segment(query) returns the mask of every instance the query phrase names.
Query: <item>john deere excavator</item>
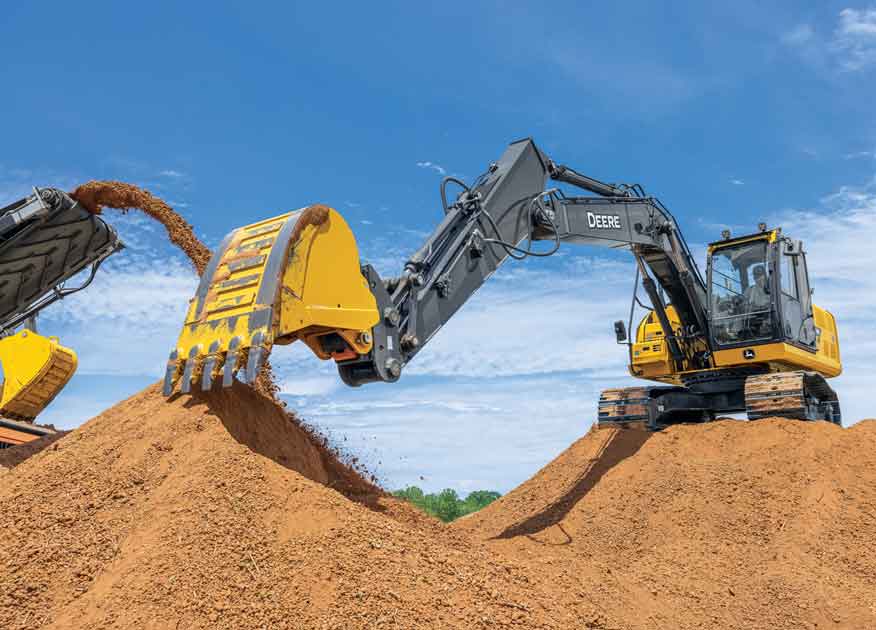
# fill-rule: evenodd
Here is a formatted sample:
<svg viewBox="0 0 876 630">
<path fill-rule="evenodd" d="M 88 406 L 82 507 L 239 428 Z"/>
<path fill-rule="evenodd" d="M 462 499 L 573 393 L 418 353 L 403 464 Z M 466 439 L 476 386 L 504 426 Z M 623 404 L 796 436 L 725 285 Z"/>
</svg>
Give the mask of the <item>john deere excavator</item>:
<svg viewBox="0 0 876 630">
<path fill-rule="evenodd" d="M 0 210 L 0 433 L 5 431 L 24 440 L 45 433 L 29 425 L 63 388 L 76 370 L 77 358 L 73 351 L 61 345 L 57 338 L 41 336 L 36 330 L 36 318 L 38 313 L 55 302 L 88 286 L 104 259 L 123 248 L 117 233 L 98 216 L 86 210 L 66 193 L 57 188 L 34 189 L 33 194 Z M 81 272 L 91 270 L 80 286 L 68 286 L 68 281 Z M 13 444 L 17 441 L 11 438 L 0 443 Z"/>
<path fill-rule="evenodd" d="M 751 420 L 771 415 L 841 423 L 840 405 L 826 379 L 841 374 L 837 327 L 832 314 L 812 304 L 805 252 L 802 243 L 762 224 L 755 233 L 733 238 L 728 233 L 708 247 L 706 276 L 699 271 L 677 223 L 667 208 L 638 185 L 605 184 L 551 160 L 528 138 L 512 144 L 471 186 L 450 176 L 440 184 L 444 218 L 398 277 L 381 279 L 373 267 L 360 261 L 354 237 L 340 213 L 323 206 L 312 206 L 237 229 L 225 238 L 201 279 L 176 347 L 171 351 L 164 380 L 164 394 L 231 385 L 236 375 L 252 383 L 274 346 L 302 340 L 320 359 L 333 359 L 345 384 L 398 381 L 405 367 L 453 315 L 507 259 L 551 255 L 567 244 L 596 245 L 631 251 L 650 306 L 628 342 L 625 322 L 615 322 L 616 341 L 628 345 L 631 375 L 659 384 L 604 391 L 599 401 L 598 416 L 600 424 L 645 426 L 655 430 L 672 423 L 709 421 L 719 414 L 746 412 Z M 570 197 L 548 182 L 565 184 L 591 194 Z M 449 184 L 461 190 L 452 202 L 446 201 Z M 566 315 L 545 313 L 544 327 L 553 317 Z M 534 250 L 534 241 L 545 241 L 549 244 Z M 629 317 L 632 325 L 637 288 Z"/>
</svg>

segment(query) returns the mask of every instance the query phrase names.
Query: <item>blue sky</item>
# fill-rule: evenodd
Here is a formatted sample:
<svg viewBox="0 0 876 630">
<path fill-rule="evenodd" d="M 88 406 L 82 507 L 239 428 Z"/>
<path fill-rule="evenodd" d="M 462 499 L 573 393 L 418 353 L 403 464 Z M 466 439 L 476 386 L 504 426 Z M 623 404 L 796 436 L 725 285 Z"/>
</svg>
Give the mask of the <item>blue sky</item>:
<svg viewBox="0 0 876 630">
<path fill-rule="evenodd" d="M 147 3 L 20 3 L 4 8 L 2 130 L 0 203 L 20 197 L 33 185 L 71 187 L 87 179 L 112 178 L 139 183 L 173 203 L 211 246 L 233 227 L 317 201 L 337 207 L 354 227 L 363 258 L 387 274 L 395 272 L 441 217 L 437 185 L 444 173 L 472 179 L 513 140 L 530 135 L 555 159 L 606 181 L 640 182 L 673 210 L 698 252 L 726 226 L 743 233 L 764 219 L 807 241 L 818 302 L 837 312 L 847 371 L 837 382 L 850 421 L 874 414 L 866 402 L 876 289 L 871 241 L 876 232 L 876 81 L 876 3 L 821 2 L 816 8 L 740 1 L 734 3 L 630 3 L 613 7 L 572 2 L 537 3 L 449 2 L 426 9 L 416 3 Z M 596 249 L 566 247 L 552 260 L 510 264 L 421 352 L 401 383 L 346 390 L 329 366 L 299 348 L 279 348 L 274 357 L 293 408 L 370 463 L 386 484 L 509 490 L 587 430 L 600 388 L 625 382 L 625 352 L 614 344 L 610 323 L 625 316 L 633 276 L 629 259 Z M 41 326 L 80 352 L 80 372 L 44 417 L 70 427 L 159 378 L 196 278 L 146 219 L 130 215 L 114 219 L 130 248 L 109 263 L 94 288 L 47 311 Z"/>
</svg>

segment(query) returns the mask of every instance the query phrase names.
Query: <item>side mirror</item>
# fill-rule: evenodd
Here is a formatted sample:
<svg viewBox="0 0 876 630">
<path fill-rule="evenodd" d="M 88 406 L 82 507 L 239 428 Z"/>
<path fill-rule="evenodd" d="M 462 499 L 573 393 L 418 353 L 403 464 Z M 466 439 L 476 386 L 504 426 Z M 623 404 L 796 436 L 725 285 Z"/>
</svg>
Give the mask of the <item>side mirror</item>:
<svg viewBox="0 0 876 630">
<path fill-rule="evenodd" d="M 614 329 L 616 337 L 617 343 L 625 343 L 628 338 L 625 323 L 621 320 L 619 320 L 614 323 Z"/>
</svg>

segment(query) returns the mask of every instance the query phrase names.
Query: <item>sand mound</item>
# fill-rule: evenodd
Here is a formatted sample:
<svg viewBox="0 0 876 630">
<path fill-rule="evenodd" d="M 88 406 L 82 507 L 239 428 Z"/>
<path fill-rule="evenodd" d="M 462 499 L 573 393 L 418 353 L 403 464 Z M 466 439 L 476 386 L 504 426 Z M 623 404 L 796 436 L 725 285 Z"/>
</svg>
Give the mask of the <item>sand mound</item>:
<svg viewBox="0 0 876 630">
<path fill-rule="evenodd" d="M 165 403 L 156 385 L 111 409 L 4 475 L 0 495 L 0 626 L 5 629 L 45 628 L 84 629 L 107 628 L 430 628 L 493 627 L 518 620 L 526 627 L 571 627 L 581 620 L 564 610 L 551 589 L 536 583 L 513 561 L 495 557 L 490 551 L 384 495 L 337 461 L 271 401 L 238 384 L 232 390 L 212 393 L 196 400 L 182 395 Z"/>
<path fill-rule="evenodd" d="M 697 628 L 876 628 L 876 421 L 866 421 L 846 430 L 827 424 L 778 420 L 679 426 L 651 435 L 629 431 L 591 431 L 525 484 L 486 509 L 448 528 L 387 496 L 339 462 L 331 452 L 272 401 L 239 384 L 230 390 L 163 401 L 156 385 L 113 408 L 6 473 L 0 491 L 0 627 L 5 629 L 192 628 L 600 628 L 604 629 Z"/>
<path fill-rule="evenodd" d="M 591 431 L 526 483 L 481 512 L 459 522 L 455 528 L 485 540 L 489 549 L 520 562 L 567 597 L 571 609 L 579 602 L 599 605 L 610 628 L 876 628 L 876 421 L 865 421 L 845 430 L 830 424 L 772 419 L 749 423 L 733 421 L 674 427 L 656 435 L 614 430 Z"/>
</svg>

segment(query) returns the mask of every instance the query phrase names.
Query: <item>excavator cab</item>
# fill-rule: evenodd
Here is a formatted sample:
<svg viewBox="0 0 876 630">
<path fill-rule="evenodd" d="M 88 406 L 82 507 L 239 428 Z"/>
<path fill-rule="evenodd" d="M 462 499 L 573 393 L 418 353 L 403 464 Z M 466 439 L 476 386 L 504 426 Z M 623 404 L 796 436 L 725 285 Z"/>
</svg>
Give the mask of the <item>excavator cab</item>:
<svg viewBox="0 0 876 630">
<path fill-rule="evenodd" d="M 779 228 L 751 236 L 724 240 L 710 245 L 708 263 L 709 315 L 713 346 L 717 349 L 727 349 L 779 342 L 788 343 L 811 350 L 816 348 L 818 334 L 814 321 L 805 255 L 800 242 L 782 236 Z"/>
</svg>

